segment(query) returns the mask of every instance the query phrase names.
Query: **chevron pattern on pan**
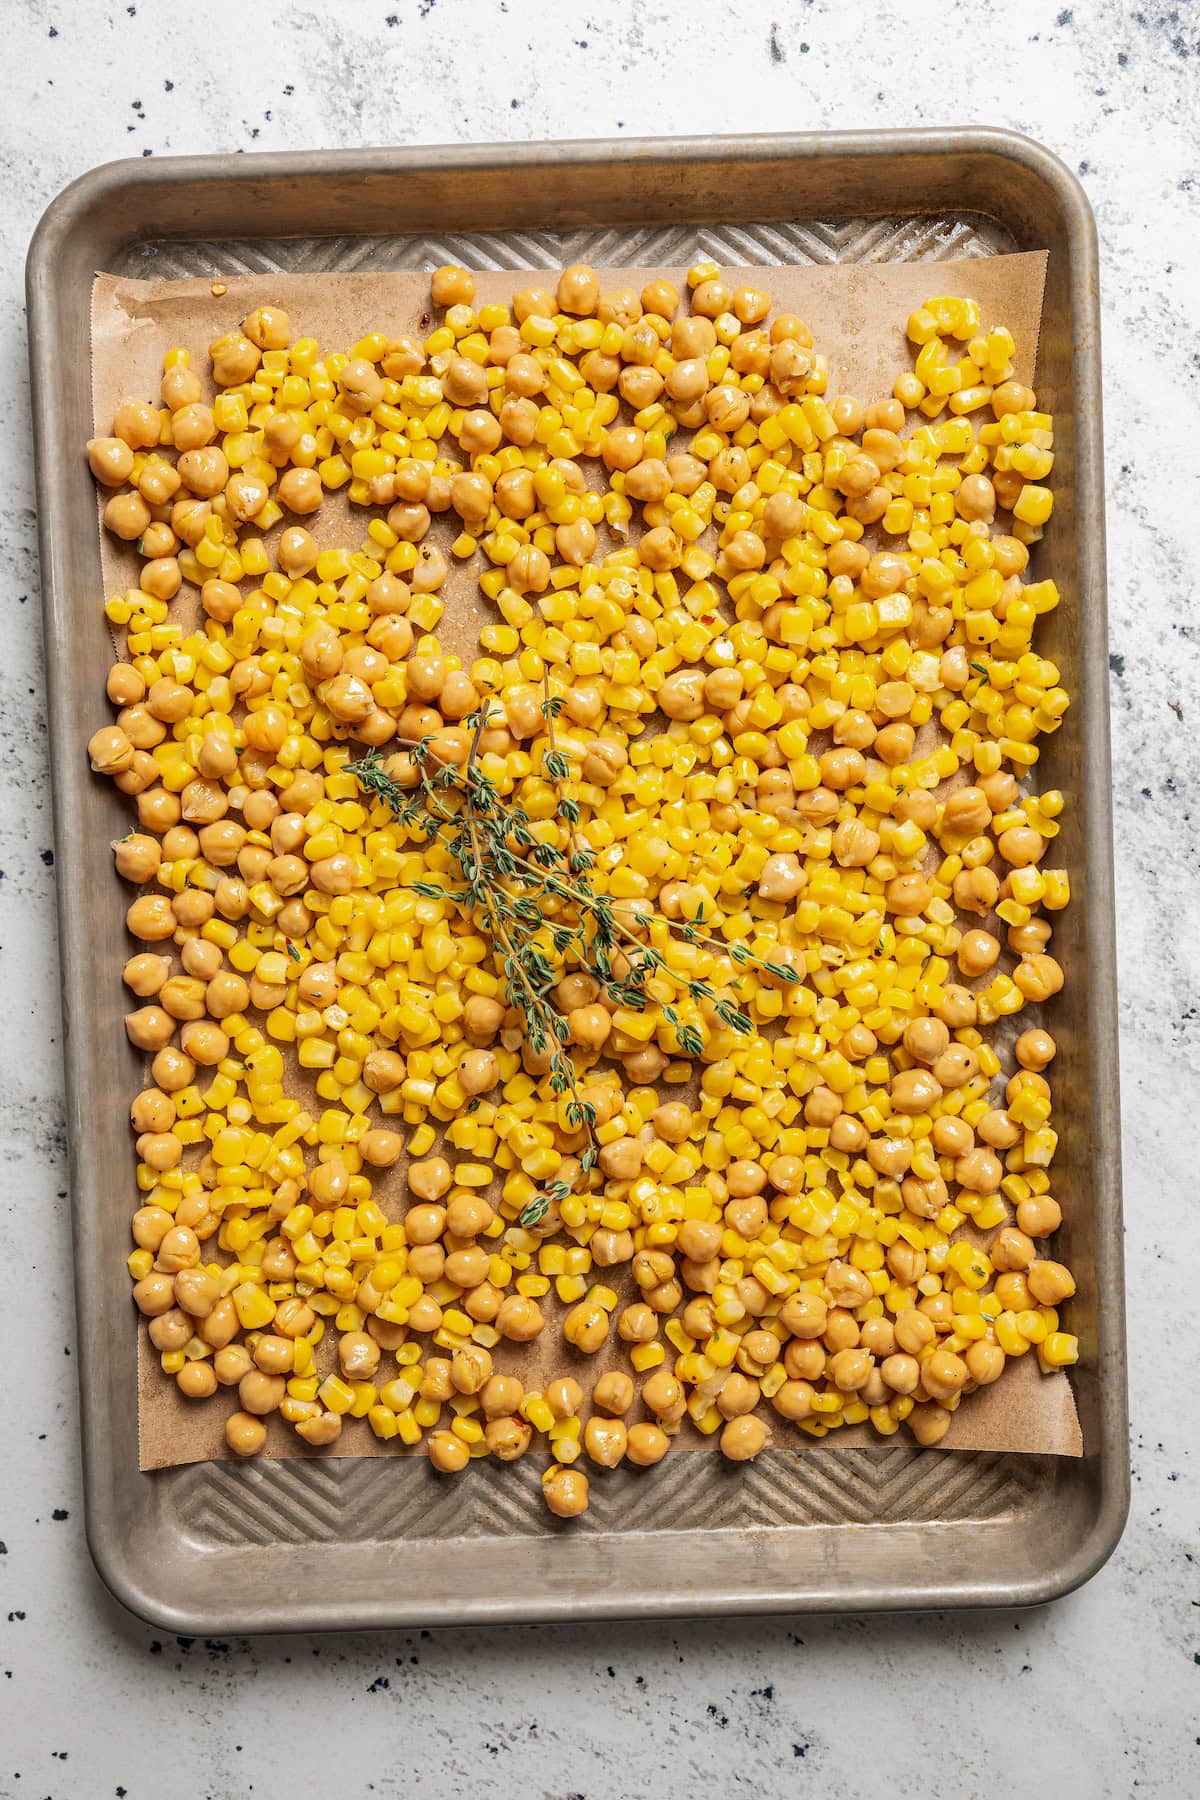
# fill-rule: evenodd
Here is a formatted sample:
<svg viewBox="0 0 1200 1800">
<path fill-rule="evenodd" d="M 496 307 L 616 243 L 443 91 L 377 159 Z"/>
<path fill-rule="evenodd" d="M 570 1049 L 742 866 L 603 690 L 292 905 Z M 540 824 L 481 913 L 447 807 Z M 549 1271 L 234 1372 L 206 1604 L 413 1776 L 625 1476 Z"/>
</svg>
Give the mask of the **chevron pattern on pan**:
<svg viewBox="0 0 1200 1800">
<path fill-rule="evenodd" d="M 990 1520 L 1028 1508 L 1052 1475 L 1039 1459 L 985 1453 L 932 1457 L 902 1447 L 848 1451 L 816 1449 L 772 1451 L 743 1468 L 709 1456 L 699 1482 L 691 1454 L 673 1456 L 651 1476 L 630 1467 L 593 1477 L 591 1509 L 571 1529 L 593 1533 L 633 1533 L 870 1524 L 913 1524 L 937 1521 Z M 539 1490 L 544 1457 L 478 1468 L 470 1483 L 449 1482 L 435 1475 L 424 1458 L 295 1460 L 270 1463 L 197 1465 L 163 1475 L 171 1506 L 194 1541 L 228 1548 L 276 1543 L 383 1542 L 437 1538 L 505 1539 L 553 1534 L 562 1528 L 545 1511 Z"/>
<path fill-rule="evenodd" d="M 1014 248 L 1012 239 L 998 224 L 974 215 L 931 215 L 822 223 L 812 221 L 712 226 L 660 226 L 544 232 L 480 233 L 419 238 L 411 236 L 156 243 L 135 247 L 116 272 L 151 280 L 252 273 L 309 273 L 431 268 L 450 261 L 487 269 L 539 269 L 585 258 L 597 266 L 679 266 L 705 255 L 732 265 L 757 266 L 931 260 L 991 255 Z"/>
</svg>

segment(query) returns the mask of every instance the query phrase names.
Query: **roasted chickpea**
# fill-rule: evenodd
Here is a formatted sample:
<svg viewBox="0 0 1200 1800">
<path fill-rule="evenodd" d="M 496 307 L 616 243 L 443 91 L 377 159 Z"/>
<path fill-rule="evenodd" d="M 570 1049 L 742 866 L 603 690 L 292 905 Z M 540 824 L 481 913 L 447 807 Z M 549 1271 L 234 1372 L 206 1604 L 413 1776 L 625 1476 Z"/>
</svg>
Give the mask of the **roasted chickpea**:
<svg viewBox="0 0 1200 1800">
<path fill-rule="evenodd" d="M 514 1342 L 527 1342 L 538 1336 L 544 1327 L 544 1316 L 534 1300 L 521 1295 L 507 1295 L 502 1303 L 494 1321 L 496 1328 L 502 1336 Z"/>
<path fill-rule="evenodd" d="M 731 1419 L 723 1428 L 719 1441 L 721 1451 L 730 1461 L 752 1461 L 769 1442 L 769 1430 L 765 1423 L 752 1414 Z"/>
<path fill-rule="evenodd" d="M 555 1465 L 543 1479 L 543 1494 L 547 1507 L 556 1517 L 567 1518 L 577 1517 L 587 1510 L 589 1491 L 588 1477 L 580 1470 Z"/>
<path fill-rule="evenodd" d="M 225 1438 L 227 1446 L 238 1456 L 251 1456 L 261 1451 L 266 1441 L 267 1431 L 261 1420 L 248 1412 L 239 1410 L 229 1415 L 225 1425 Z"/>
<path fill-rule="evenodd" d="M 659 1426 L 648 1422 L 638 1422 L 628 1428 L 626 1455 L 629 1462 L 641 1467 L 652 1466 L 663 1459 L 670 1447 L 670 1440 Z"/>
<path fill-rule="evenodd" d="M 935 1400 L 945 1400 L 960 1392 L 970 1376 L 967 1365 L 951 1351 L 939 1348 L 921 1364 L 921 1381 L 927 1393 Z"/>
</svg>

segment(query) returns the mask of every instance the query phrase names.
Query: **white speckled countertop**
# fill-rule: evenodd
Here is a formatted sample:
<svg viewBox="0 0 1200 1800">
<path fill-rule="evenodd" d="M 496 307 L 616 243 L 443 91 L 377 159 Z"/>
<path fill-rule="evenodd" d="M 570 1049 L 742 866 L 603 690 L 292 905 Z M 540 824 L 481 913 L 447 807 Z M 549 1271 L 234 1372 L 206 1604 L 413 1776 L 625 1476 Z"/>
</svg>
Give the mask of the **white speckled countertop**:
<svg viewBox="0 0 1200 1800">
<path fill-rule="evenodd" d="M 701 29 L 695 0 L 346 0 L 340 5 L 5 0 L 0 150 L 0 549 L 6 628 L 0 667 L 0 1120 L 5 1166 L 0 1225 L 3 1453 L 0 1457 L 0 1796 L 3 1800 L 232 1799 L 297 1787 L 342 1795 L 633 1800 L 652 1795 L 976 1796 L 1013 1787 L 1086 1800 L 1200 1795 L 1200 1518 L 1196 1482 L 1197 1391 L 1178 1338 L 1196 1283 L 1191 1129 L 1200 1059 L 1196 714 L 1200 659 L 1188 546 L 1200 496 L 1194 416 L 1200 389 L 1200 12 L 1185 0 L 1063 5 L 961 0 L 951 35 L 930 0 L 862 9 L 839 0 L 726 0 L 709 8 L 720 43 Z M 92 1571 L 82 1531 L 39 615 L 21 279 L 26 240 L 48 200 L 88 166 L 124 155 L 410 142 L 950 123 L 1002 124 L 1042 137 L 1080 174 L 1097 212 L 1103 262 L 1126 1189 L 1129 1247 L 1134 1506 L 1123 1545 L 1088 1588 L 1053 1607 L 1020 1615 L 669 1624 L 225 1642 L 163 1638 L 112 1603 Z"/>
</svg>

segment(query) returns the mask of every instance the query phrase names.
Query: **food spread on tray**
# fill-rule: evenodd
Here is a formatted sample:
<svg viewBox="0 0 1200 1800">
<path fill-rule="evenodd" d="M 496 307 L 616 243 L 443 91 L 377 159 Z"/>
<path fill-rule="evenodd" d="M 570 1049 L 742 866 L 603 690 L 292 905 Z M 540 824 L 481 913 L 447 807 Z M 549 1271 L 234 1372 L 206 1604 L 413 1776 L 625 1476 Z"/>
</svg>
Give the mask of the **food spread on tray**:
<svg viewBox="0 0 1200 1800">
<path fill-rule="evenodd" d="M 211 344 L 203 378 L 182 346 L 166 356 L 159 400 L 124 399 L 88 454 L 109 529 L 143 557 L 139 583 L 106 605 L 125 646 L 106 686 L 116 716 L 89 740 L 91 765 L 131 798 L 137 818 L 113 854 L 131 885 L 128 1037 L 152 1061 L 131 1112 L 138 1154 L 132 1292 L 166 1377 L 197 1402 L 229 1389 L 228 1447 L 255 1455 L 276 1412 L 312 1447 L 356 1429 L 426 1452 L 438 1471 L 549 1448 L 545 1502 L 563 1518 L 588 1507 L 585 1465 L 656 1464 L 681 1432 L 715 1438 L 731 1460 L 859 1422 L 937 1445 L 959 1404 L 1029 1351 L 1048 1372 L 1078 1357 L 1057 1310 L 1075 1284 L 1046 1246 L 1062 1216 L 1051 1190 L 1051 1032 L 1004 1023 L 1062 989 L 1051 920 L 1070 898 L 1067 871 L 1047 865 L 1064 800 L 1032 782 L 1039 744 L 1069 706 L 1057 668 L 1033 647 L 1055 584 L 1024 579 L 1051 509 L 1052 419 L 1013 377 L 1013 338 L 967 298 L 933 297 L 906 322 L 915 357 L 886 399 L 830 394 L 827 367 L 802 320 L 699 263 L 683 297 L 668 279 L 608 291 L 584 264 L 479 309 L 467 270 L 437 270 L 425 339 L 373 333 L 334 353 L 265 305 Z M 338 492 L 363 515 L 352 544 L 320 543 L 305 524 Z M 448 606 L 478 617 L 477 654 L 462 659 L 437 634 Z"/>
</svg>

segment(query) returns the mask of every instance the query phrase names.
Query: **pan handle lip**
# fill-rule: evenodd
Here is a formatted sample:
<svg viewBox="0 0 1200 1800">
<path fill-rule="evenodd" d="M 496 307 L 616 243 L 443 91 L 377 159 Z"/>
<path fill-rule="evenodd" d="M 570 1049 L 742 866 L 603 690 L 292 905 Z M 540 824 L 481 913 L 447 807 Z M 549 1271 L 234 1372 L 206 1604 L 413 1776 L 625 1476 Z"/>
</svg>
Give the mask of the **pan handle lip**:
<svg viewBox="0 0 1200 1800">
<path fill-rule="evenodd" d="M 971 125 L 956 127 L 790 133 L 752 133 L 611 140 L 583 138 L 520 143 L 404 145 L 309 151 L 262 152 L 245 155 L 218 153 L 148 158 L 123 158 L 100 164 L 72 180 L 48 203 L 31 237 L 26 265 L 29 290 L 45 276 L 62 241 L 86 215 L 119 191 L 135 190 L 148 197 L 175 184 L 217 181 L 249 184 L 303 174 L 311 178 L 313 155 L 319 155 L 323 172 L 367 179 L 412 172 L 432 165 L 441 169 L 520 168 L 656 161 L 669 164 L 702 161 L 742 162 L 843 157 L 874 159 L 893 156 L 996 156 L 1022 165 L 1056 192 L 1079 246 L 1095 258 L 1096 228 L 1092 208 L 1079 178 L 1052 150 L 1031 136 L 1001 127 Z M 126 242 L 140 241 L 136 225 Z"/>
</svg>

